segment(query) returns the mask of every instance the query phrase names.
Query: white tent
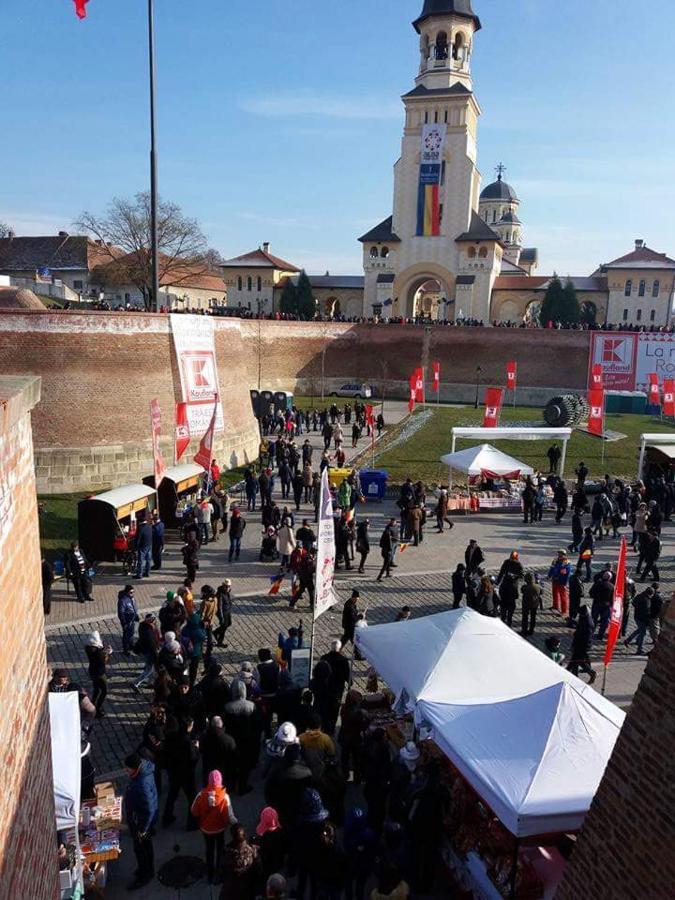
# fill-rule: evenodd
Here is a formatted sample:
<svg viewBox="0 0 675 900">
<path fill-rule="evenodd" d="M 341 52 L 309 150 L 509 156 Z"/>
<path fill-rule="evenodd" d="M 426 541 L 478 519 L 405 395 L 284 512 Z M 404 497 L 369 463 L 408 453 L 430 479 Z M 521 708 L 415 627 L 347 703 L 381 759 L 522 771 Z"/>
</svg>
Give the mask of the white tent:
<svg viewBox="0 0 675 900">
<path fill-rule="evenodd" d="M 432 736 L 446 755 L 512 834 L 520 838 L 578 830 L 582 825 L 614 748 L 624 717 L 610 702 L 602 712 L 573 684 L 562 682 L 525 696 L 497 703 L 461 705 L 420 702 L 417 717 L 431 728 Z"/>
<path fill-rule="evenodd" d="M 57 831 L 74 827 L 79 819 L 81 784 L 81 726 L 78 692 L 48 693 L 50 718 L 53 778 Z"/>
<path fill-rule="evenodd" d="M 493 476 L 497 476 L 517 478 L 523 475 L 532 475 L 534 470 L 529 466 L 487 444 L 478 446 L 442 456 L 440 461 L 451 468 L 473 476 L 478 476 L 484 473 Z"/>
</svg>

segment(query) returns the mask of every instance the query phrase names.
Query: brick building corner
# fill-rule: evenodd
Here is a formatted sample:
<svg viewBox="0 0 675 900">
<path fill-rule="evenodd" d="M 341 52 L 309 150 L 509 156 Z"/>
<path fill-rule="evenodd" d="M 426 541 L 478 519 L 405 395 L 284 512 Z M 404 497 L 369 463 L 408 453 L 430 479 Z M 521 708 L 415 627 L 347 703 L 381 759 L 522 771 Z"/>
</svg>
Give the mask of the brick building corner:
<svg viewBox="0 0 675 900">
<path fill-rule="evenodd" d="M 586 897 L 596 900 L 642 900 L 673 897 L 675 887 L 675 601 L 670 606 L 664 629 L 653 652 L 580 835 L 577 845 L 554 900 L 576 900 Z"/>
<path fill-rule="evenodd" d="M 59 896 L 54 804 L 47 690 L 47 672 L 41 580 L 41 562 L 31 428 L 31 411 L 40 398 L 40 378 L 27 377 L 0 377 L 0 558 L 2 562 L 0 593 L 5 602 L 6 618 L 0 656 L 0 768 L 3 786 L 0 796 L 0 900 L 29 897 L 33 900 L 51 900 Z"/>
</svg>

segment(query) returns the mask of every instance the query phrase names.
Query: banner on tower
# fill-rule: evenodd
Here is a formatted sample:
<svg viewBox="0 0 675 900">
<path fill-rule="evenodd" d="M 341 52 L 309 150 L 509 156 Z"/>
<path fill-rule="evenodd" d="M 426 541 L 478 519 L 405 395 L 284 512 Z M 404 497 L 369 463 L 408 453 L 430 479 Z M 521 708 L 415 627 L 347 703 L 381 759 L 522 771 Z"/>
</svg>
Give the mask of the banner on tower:
<svg viewBox="0 0 675 900">
<path fill-rule="evenodd" d="M 447 129 L 447 124 L 424 124 L 422 132 L 419 188 L 418 198 L 417 236 L 440 236 L 440 190 L 442 175 L 443 152 Z"/>
</svg>

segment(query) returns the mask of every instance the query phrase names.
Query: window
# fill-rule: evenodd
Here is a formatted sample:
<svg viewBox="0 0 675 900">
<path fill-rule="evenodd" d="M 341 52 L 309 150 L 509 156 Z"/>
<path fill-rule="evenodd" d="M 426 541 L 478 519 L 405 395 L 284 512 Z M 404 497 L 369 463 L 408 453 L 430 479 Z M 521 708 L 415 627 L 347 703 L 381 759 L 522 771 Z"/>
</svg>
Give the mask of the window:
<svg viewBox="0 0 675 900">
<path fill-rule="evenodd" d="M 441 185 L 445 185 L 446 169 L 446 162 L 447 161 L 443 160 L 441 166 L 441 177 L 440 181 Z"/>
<path fill-rule="evenodd" d="M 247 281 L 247 289 L 249 292 L 252 291 L 252 277 L 250 276 L 248 276 Z"/>
<path fill-rule="evenodd" d="M 448 123 L 448 112 L 447 108 L 444 112 L 444 122 L 447 123 Z"/>
<path fill-rule="evenodd" d="M 659 280 L 655 280 L 653 283 L 652 290 L 652 297 L 654 298 L 658 298 L 660 290 L 660 284 Z"/>
<path fill-rule="evenodd" d="M 260 292 L 262 291 L 262 279 L 259 275 L 257 278 L 257 291 Z"/>
<path fill-rule="evenodd" d="M 438 60 L 446 60 L 448 57 L 448 41 L 446 32 L 442 31 L 437 34 L 435 49 L 435 58 Z"/>
<path fill-rule="evenodd" d="M 493 223 L 496 223 L 497 219 L 497 211 L 495 210 L 493 210 L 493 217 L 492 219 Z"/>
<path fill-rule="evenodd" d="M 487 247 L 482 246 L 484 247 L 480 247 L 478 255 L 479 255 L 479 258 L 487 258 L 488 252 L 488 251 Z"/>
<path fill-rule="evenodd" d="M 387 246 L 383 246 L 385 247 L 382 247 L 381 252 L 380 254 L 381 258 L 386 259 L 389 255 L 389 249 Z"/>
<path fill-rule="evenodd" d="M 639 322 L 641 321 L 642 317 L 642 310 L 640 309 L 639 308 L 636 312 L 636 321 Z"/>
<path fill-rule="evenodd" d="M 476 256 L 476 248 L 472 246 L 468 248 L 468 257 L 473 260 Z"/>
<path fill-rule="evenodd" d="M 639 290 L 638 295 L 639 297 L 643 297 L 645 296 L 646 288 L 646 284 L 645 280 L 641 280 L 639 283 Z"/>
<path fill-rule="evenodd" d="M 462 33 L 458 32 L 455 38 L 452 55 L 455 60 L 464 58 L 463 57 L 464 38 Z"/>
<path fill-rule="evenodd" d="M 427 124 L 428 124 L 428 111 L 425 111 L 424 116 L 424 123 Z"/>
<path fill-rule="evenodd" d="M 438 110 L 435 110 L 434 113 L 434 123 L 438 123 Z"/>
<path fill-rule="evenodd" d="M 243 283 L 242 278 L 241 276 L 238 276 L 237 281 L 237 287 L 238 291 L 242 291 L 243 287 Z"/>
<path fill-rule="evenodd" d="M 81 280 L 74 280 L 73 283 L 73 289 L 77 291 L 81 291 L 83 288 L 83 281 Z"/>
<path fill-rule="evenodd" d="M 628 279 L 625 284 L 625 296 L 630 297 L 632 292 L 632 280 Z"/>
<path fill-rule="evenodd" d="M 651 310 L 650 315 L 650 321 L 653 322 L 655 321 L 656 312 L 655 310 Z"/>
<path fill-rule="evenodd" d="M 628 309 L 624 309 L 623 312 L 623 321 L 626 322 L 628 321 Z"/>
<path fill-rule="evenodd" d="M 441 204 L 439 204 L 439 223 L 442 223 L 443 219 L 444 206 L 441 202 Z"/>
<path fill-rule="evenodd" d="M 370 251 L 370 256 L 373 260 L 374 259 L 378 258 L 378 251 L 377 247 L 372 247 Z"/>
</svg>

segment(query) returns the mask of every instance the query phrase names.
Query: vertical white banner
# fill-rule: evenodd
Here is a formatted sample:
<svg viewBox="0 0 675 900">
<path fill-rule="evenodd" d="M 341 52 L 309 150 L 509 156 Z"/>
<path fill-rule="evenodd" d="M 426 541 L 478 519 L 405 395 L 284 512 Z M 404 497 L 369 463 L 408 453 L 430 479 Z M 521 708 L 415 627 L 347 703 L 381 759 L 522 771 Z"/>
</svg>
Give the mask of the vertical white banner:
<svg viewBox="0 0 675 900">
<path fill-rule="evenodd" d="M 314 620 L 337 602 L 333 584 L 334 580 L 336 551 L 335 542 L 334 520 L 328 473 L 328 469 L 324 468 L 321 479 L 318 531 L 318 539 L 316 559 L 316 582 Z"/>
<path fill-rule="evenodd" d="M 213 406 L 220 393 L 218 378 L 215 344 L 215 326 L 211 317 L 185 314 L 171 314 L 170 321 L 180 378 L 182 393 L 182 399 L 187 405 L 188 420 L 190 432 L 193 437 L 202 437 L 209 427 L 213 412 Z M 219 401 L 216 419 L 216 431 L 223 431 L 223 419 L 222 406 Z"/>
</svg>

